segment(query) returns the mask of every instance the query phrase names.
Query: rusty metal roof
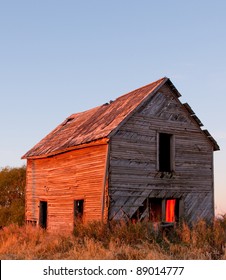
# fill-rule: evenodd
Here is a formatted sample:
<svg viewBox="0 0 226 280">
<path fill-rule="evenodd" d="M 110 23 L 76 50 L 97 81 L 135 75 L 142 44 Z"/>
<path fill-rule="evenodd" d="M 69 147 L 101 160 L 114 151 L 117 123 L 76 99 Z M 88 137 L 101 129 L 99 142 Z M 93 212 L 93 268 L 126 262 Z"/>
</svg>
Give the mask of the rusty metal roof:
<svg viewBox="0 0 226 280">
<path fill-rule="evenodd" d="M 167 82 L 178 98 L 180 94 L 168 78 L 165 77 L 152 83 L 137 89 L 119 97 L 115 100 L 89 110 L 71 115 L 62 123 L 58 126 L 23 156 L 22 158 L 39 157 L 47 156 L 65 151 L 74 147 L 100 139 L 107 138 L 117 129 L 119 125 L 126 121 L 129 116 L 147 100 L 150 95 L 155 93 L 161 86 Z"/>
</svg>

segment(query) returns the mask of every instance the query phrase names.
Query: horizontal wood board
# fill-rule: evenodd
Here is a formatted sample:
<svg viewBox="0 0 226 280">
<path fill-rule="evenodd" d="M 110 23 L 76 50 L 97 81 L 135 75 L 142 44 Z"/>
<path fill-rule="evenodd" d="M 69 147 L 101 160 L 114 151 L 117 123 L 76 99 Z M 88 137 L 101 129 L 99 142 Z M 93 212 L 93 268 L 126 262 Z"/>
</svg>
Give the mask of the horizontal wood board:
<svg viewBox="0 0 226 280">
<path fill-rule="evenodd" d="M 74 200 L 84 199 L 84 222 L 91 220 L 101 220 L 102 216 L 103 188 L 104 180 L 103 180 L 106 168 L 106 162 L 107 144 L 101 145 L 68 152 L 48 158 L 42 159 L 28 160 L 27 169 L 26 205 L 26 219 L 39 222 L 39 201 L 47 201 L 48 205 L 48 215 L 47 226 L 49 231 L 60 230 L 67 230 L 72 231 L 74 222 L 73 211 Z M 104 213 L 105 217 L 108 214 Z"/>
<path fill-rule="evenodd" d="M 110 202 L 109 219 L 131 218 L 147 197 L 172 198 L 179 198 L 184 201 L 184 215 L 189 223 L 198 218 L 212 218 L 214 213 L 213 196 L 213 147 L 200 128 L 199 124 L 191 117 L 188 111 L 182 104 L 168 86 L 164 85 L 151 99 L 122 126 L 112 138 L 110 144 L 109 189 Z M 159 132 L 173 134 L 175 141 L 175 170 L 170 174 L 163 174 L 158 171 L 157 160 L 157 136 Z"/>
</svg>

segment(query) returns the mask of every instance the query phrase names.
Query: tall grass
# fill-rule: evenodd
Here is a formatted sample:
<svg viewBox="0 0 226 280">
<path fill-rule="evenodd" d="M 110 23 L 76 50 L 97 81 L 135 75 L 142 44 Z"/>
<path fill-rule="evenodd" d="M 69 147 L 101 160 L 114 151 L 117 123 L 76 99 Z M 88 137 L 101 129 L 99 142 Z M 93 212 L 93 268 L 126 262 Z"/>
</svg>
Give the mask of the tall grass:
<svg viewBox="0 0 226 280">
<path fill-rule="evenodd" d="M 143 223 L 129 224 L 112 222 L 107 224 L 103 224 L 99 222 L 93 222 L 86 225 L 78 223 L 75 228 L 73 234 L 59 233 L 51 234 L 39 228 L 29 225 L 23 226 L 13 225 L 3 228 L 0 232 L 0 259 L 84 259 L 102 259 L 115 260 L 160 259 L 226 259 L 226 214 L 220 218 L 215 220 L 213 224 L 209 225 L 204 221 L 199 221 L 191 228 L 184 223 L 176 228 L 169 231 L 155 231 L 151 223 Z"/>
</svg>

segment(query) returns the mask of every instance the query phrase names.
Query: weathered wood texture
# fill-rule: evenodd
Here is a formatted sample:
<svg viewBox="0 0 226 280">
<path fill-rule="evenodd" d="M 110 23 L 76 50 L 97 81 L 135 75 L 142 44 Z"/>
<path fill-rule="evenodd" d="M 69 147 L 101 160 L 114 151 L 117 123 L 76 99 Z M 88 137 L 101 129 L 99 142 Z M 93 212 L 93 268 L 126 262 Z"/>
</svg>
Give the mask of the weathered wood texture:
<svg viewBox="0 0 226 280">
<path fill-rule="evenodd" d="M 27 159 L 26 219 L 41 224 L 39 220 L 39 201 L 47 201 L 47 229 L 51 231 L 58 230 L 72 230 L 74 221 L 74 200 L 84 200 L 84 222 L 92 220 L 124 219 L 131 219 L 143 204 L 143 217 L 148 214 L 148 198 L 161 198 L 164 210 L 164 203 L 167 198 L 180 198 L 179 206 L 189 223 L 198 218 L 210 218 L 214 215 L 213 190 L 213 151 L 219 149 L 217 143 L 209 133 L 201 130 L 202 124 L 188 104 L 182 105 L 179 100 L 180 94 L 168 78 L 162 79 L 121 96 L 115 100 L 84 112 L 73 114 L 45 137 L 22 157 Z M 159 133 L 167 133 L 172 135 L 169 145 L 173 155 L 170 159 L 170 167 L 172 172 L 159 172 L 160 161 L 158 154 Z M 46 209 L 46 203 L 42 203 L 42 209 Z M 42 215 L 44 221 L 46 215 Z"/>
<path fill-rule="evenodd" d="M 211 143 L 200 129 L 199 124 L 194 118 L 189 116 L 188 112 L 168 86 L 164 85 L 151 99 L 124 124 L 120 128 L 116 134 L 112 136 L 110 144 L 109 191 L 110 200 L 109 219 L 131 218 L 136 211 L 143 203 L 147 197 L 172 198 L 181 198 L 184 202 L 184 215 L 188 222 L 191 222 L 198 218 L 210 218 L 214 215 L 213 196 L 213 147 Z M 170 174 L 163 174 L 158 171 L 157 158 L 157 136 L 159 132 L 172 134 L 174 135 L 175 157 L 174 165 L 176 170 Z"/>
<path fill-rule="evenodd" d="M 39 201 L 47 201 L 48 207 L 47 229 L 50 231 L 59 230 L 65 230 L 72 231 L 74 222 L 74 200 L 79 200 L 84 199 L 84 222 L 91 220 L 100 220 L 104 217 L 107 217 L 107 209 L 105 206 L 105 185 L 104 176 L 106 168 L 107 150 L 107 144 L 84 148 L 60 154 L 53 157 L 38 159 L 28 159 L 27 170 L 26 209 L 26 220 L 35 221 L 39 224 Z"/>
</svg>

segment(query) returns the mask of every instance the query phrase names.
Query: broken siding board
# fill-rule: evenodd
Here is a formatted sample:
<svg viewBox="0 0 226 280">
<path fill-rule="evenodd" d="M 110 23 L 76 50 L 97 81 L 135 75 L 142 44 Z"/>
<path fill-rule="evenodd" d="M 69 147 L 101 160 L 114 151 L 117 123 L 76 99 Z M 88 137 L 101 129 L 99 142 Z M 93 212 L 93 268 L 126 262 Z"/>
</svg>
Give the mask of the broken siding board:
<svg viewBox="0 0 226 280">
<path fill-rule="evenodd" d="M 149 198 L 160 198 L 162 199 L 177 198 L 186 206 L 183 210 L 183 215 L 190 224 L 195 221 L 199 218 L 212 218 L 212 213 L 210 209 L 212 209 L 212 205 L 211 200 L 212 195 L 211 192 L 200 193 L 196 192 L 190 193 L 186 193 L 182 191 L 180 193 L 176 193 L 171 191 L 166 192 L 162 191 L 157 193 L 154 190 L 149 196 Z M 142 203 L 146 197 L 145 196 L 139 200 L 141 201 L 134 208 L 134 203 L 129 204 L 129 200 L 127 200 L 127 204 L 124 208 L 124 203 L 121 199 L 121 205 L 119 200 L 116 199 L 120 197 L 113 197 L 117 202 L 117 206 L 112 208 L 109 213 L 109 219 L 120 219 L 125 217 L 128 218 L 132 216 L 136 211 L 139 206 L 142 206 Z M 197 208 L 199 208 L 197 216 Z M 136 199 L 135 197 L 131 202 Z"/>
<path fill-rule="evenodd" d="M 178 118 L 177 114 L 182 114 L 184 115 L 184 119 L 182 120 L 186 121 L 187 118 L 185 113 L 179 100 L 174 96 L 172 94 L 167 88 L 167 86 L 163 86 L 156 95 L 153 95 L 151 100 L 142 111 L 141 114 L 150 116 L 154 116 L 161 117 L 162 115 L 163 114 L 168 113 L 176 116 L 175 120 L 179 119 Z"/>
<path fill-rule="evenodd" d="M 212 208 L 213 210 L 212 197 L 212 193 L 210 192 L 202 194 L 198 193 L 192 193 L 186 194 L 188 195 L 184 197 L 185 210 L 185 214 L 186 220 L 190 223 L 197 220 L 197 219 L 201 219 L 206 218 L 210 220 L 213 218 L 213 213 Z"/>
</svg>

